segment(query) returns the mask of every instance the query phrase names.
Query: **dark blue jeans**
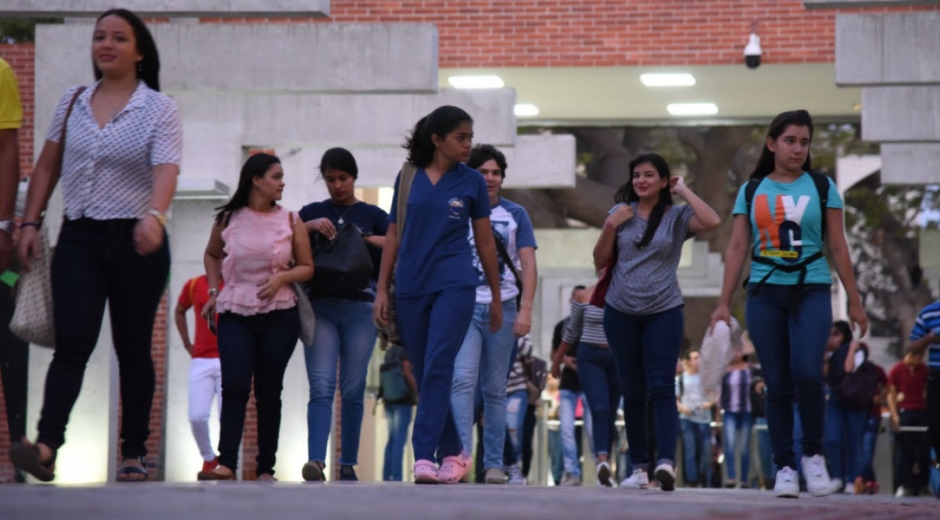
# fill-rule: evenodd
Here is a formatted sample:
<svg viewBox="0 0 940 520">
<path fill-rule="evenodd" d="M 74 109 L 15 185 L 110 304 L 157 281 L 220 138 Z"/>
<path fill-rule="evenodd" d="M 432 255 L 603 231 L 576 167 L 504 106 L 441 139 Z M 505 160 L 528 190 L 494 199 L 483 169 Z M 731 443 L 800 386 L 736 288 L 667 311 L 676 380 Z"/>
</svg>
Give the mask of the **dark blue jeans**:
<svg viewBox="0 0 940 520">
<path fill-rule="evenodd" d="M 871 482 L 876 480 L 873 467 L 873 463 L 876 446 L 881 423 L 881 419 L 880 415 L 872 415 L 869 413 L 864 426 L 862 442 L 862 454 L 859 465 L 860 474 L 865 482 Z"/>
<path fill-rule="evenodd" d="M 103 220 L 81 219 L 64 221 L 53 257 L 51 276 L 55 322 L 56 348 L 46 376 L 44 399 L 38 429 L 38 440 L 56 450 L 65 442 L 65 431 L 71 411 L 79 395 L 87 363 L 97 343 L 107 301 L 111 320 L 112 338 L 119 368 L 122 409 L 121 428 L 121 457 L 126 458 L 144 457 L 147 453 L 145 444 L 149 436 L 150 415 L 155 385 L 155 374 L 151 351 L 155 315 L 165 288 L 170 264 L 170 256 L 167 238 L 157 252 L 142 257 L 135 250 L 132 236 L 137 219 Z"/>
<path fill-rule="evenodd" d="M 860 472 L 859 466 L 862 454 L 862 441 L 865 419 L 870 413 L 870 409 L 858 410 L 850 408 L 842 403 L 833 393 L 826 402 L 824 441 L 825 445 L 825 453 L 829 467 L 831 478 L 841 480 L 845 483 L 853 483 Z"/>
<path fill-rule="evenodd" d="M 617 408 L 620 400 L 620 390 L 614 358 L 609 348 L 582 342 L 578 347 L 577 356 L 578 372 L 590 412 L 592 424 L 594 456 L 610 455 L 612 442 L 617 436 L 615 424 Z"/>
<path fill-rule="evenodd" d="M 709 487 L 712 479 L 711 464 L 711 428 L 710 423 L 699 423 L 686 419 L 679 420 L 683 451 L 683 479 L 686 485 L 693 485 L 698 484 L 700 480 L 704 482 L 704 487 Z"/>
<path fill-rule="evenodd" d="M 475 306 L 475 287 L 451 289 L 417 297 L 406 297 L 396 296 L 398 326 L 411 361 L 420 396 L 413 427 L 412 440 L 415 460 L 436 460 L 461 454 L 464 448 L 455 424 L 451 408 L 451 393 L 455 361 L 472 319 Z"/>
<path fill-rule="evenodd" d="M 778 468 L 784 467 L 797 468 L 793 448 L 793 431 L 794 427 L 793 404 L 796 399 L 803 429 L 802 454 L 808 457 L 821 453 L 824 421 L 823 366 L 825 349 L 832 323 L 830 285 L 808 284 L 800 290 L 796 286 L 764 285 L 756 294 L 751 283 L 746 304 L 747 327 L 761 363 L 767 387 L 767 416 L 775 462 Z"/>
<path fill-rule="evenodd" d="M 605 309 L 604 328 L 610 347 L 615 359 L 624 400 L 623 404 L 630 459 L 634 468 L 645 468 L 649 461 L 647 447 L 647 402 L 652 408 L 653 424 L 658 455 L 657 463 L 674 464 L 678 432 L 678 415 L 675 388 L 675 371 L 683 334 L 683 305 L 659 313 L 648 315 L 631 315 L 620 312 L 608 305 Z"/>
<path fill-rule="evenodd" d="M 412 403 L 384 404 L 389 435 L 384 454 L 383 475 L 383 481 L 403 481 L 403 455 L 408 432 L 412 420 L 413 408 Z"/>
<path fill-rule="evenodd" d="M 298 340 L 299 330 L 299 318 L 296 307 L 252 316 L 244 316 L 228 312 L 218 315 L 218 344 L 222 377 L 222 408 L 220 422 L 219 458 L 220 464 L 234 471 L 237 469 L 239 447 L 242 439 L 247 405 L 253 378 L 257 415 L 257 443 L 258 447 L 256 475 L 269 474 L 273 475 L 281 420 L 281 395 L 285 370 Z"/>
</svg>

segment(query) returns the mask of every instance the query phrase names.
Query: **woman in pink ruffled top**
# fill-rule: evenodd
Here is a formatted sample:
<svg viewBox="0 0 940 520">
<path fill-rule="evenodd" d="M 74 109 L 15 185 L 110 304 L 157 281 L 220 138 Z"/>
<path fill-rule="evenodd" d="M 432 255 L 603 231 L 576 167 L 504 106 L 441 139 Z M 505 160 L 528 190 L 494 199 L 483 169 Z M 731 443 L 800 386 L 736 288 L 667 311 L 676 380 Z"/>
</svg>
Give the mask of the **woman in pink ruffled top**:
<svg viewBox="0 0 940 520">
<path fill-rule="evenodd" d="M 290 284 L 309 280 L 314 272 L 308 235 L 301 220 L 275 203 L 282 198 L 284 184 L 282 167 L 277 156 L 261 153 L 249 157 L 242 169 L 237 191 L 227 204 L 219 208 L 204 257 L 210 296 L 203 313 L 207 318 L 218 311 L 218 343 L 222 375 L 222 400 L 219 466 L 211 471 L 198 473 L 199 480 L 234 480 L 248 399 L 253 376 L 257 407 L 258 447 L 256 476 L 258 480 L 273 480 L 281 414 L 281 394 L 285 370 L 298 340 L 300 325 L 295 294 Z M 222 277 L 226 284 L 220 293 L 218 288 Z"/>
</svg>

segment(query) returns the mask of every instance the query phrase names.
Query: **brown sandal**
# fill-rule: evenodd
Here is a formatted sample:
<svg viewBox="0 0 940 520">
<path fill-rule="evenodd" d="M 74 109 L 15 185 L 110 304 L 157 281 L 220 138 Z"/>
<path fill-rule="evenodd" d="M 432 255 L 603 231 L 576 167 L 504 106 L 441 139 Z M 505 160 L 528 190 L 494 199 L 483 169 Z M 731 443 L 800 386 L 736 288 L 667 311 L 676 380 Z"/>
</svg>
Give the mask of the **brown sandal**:
<svg viewBox="0 0 940 520">
<path fill-rule="evenodd" d="M 219 473 L 214 470 L 209 471 L 200 471 L 197 475 L 197 481 L 232 481 L 236 480 L 236 476 L 234 472 L 229 475 L 224 475 Z"/>
<path fill-rule="evenodd" d="M 14 466 L 28 473 L 43 482 L 51 482 L 55 477 L 55 451 L 48 461 L 42 462 L 41 455 L 38 446 L 32 443 L 24 437 L 21 442 L 14 443 L 9 452 L 10 459 Z"/>
</svg>

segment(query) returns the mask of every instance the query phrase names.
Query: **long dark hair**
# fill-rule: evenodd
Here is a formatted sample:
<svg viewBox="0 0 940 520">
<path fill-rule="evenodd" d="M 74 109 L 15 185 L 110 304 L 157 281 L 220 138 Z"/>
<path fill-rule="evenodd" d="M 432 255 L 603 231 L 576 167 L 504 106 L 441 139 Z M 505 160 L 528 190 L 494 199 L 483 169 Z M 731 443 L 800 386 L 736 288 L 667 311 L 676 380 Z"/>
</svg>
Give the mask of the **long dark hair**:
<svg viewBox="0 0 940 520">
<path fill-rule="evenodd" d="M 811 140 L 814 132 L 814 124 L 810 114 L 805 110 L 801 109 L 797 110 L 784 112 L 775 117 L 770 126 L 767 136 L 775 141 L 791 126 L 804 126 L 808 128 Z M 768 148 L 765 140 L 762 153 L 754 170 L 750 177 L 753 181 L 762 179 L 773 171 L 775 167 L 775 154 Z M 804 164 L 802 166 L 803 171 L 810 171 L 811 167 L 811 157 L 808 151 Z"/>
<path fill-rule="evenodd" d="M 135 14 L 127 9 L 115 8 L 107 11 L 98 17 L 96 24 L 106 17 L 114 15 L 122 18 L 132 27 L 134 34 L 138 53 L 143 57 L 138 64 L 136 73 L 138 78 L 144 81 L 151 90 L 160 91 L 159 77 L 160 63 L 157 47 L 150 31 L 141 19 Z M 95 79 L 100 80 L 104 76 L 92 59 Z"/>
<path fill-rule="evenodd" d="M 263 177 L 272 166 L 281 162 L 277 156 L 265 153 L 259 153 L 251 156 L 246 160 L 241 170 L 238 187 L 229 201 L 224 205 L 216 208 L 215 223 L 227 226 L 232 213 L 237 210 L 248 206 L 250 194 L 253 186 L 253 179 Z M 272 207 L 277 203 L 272 202 Z"/>
<path fill-rule="evenodd" d="M 615 196 L 615 202 L 628 204 L 639 201 L 639 197 L 634 190 L 632 180 L 634 169 L 641 164 L 650 163 L 657 171 L 661 179 L 671 179 L 670 169 L 663 157 L 655 153 L 646 153 L 638 156 L 629 163 L 627 182 L 619 188 Z M 636 244 L 638 248 L 642 248 L 649 244 L 656 232 L 667 207 L 673 204 L 670 185 L 667 181 L 665 187 L 661 189 L 658 200 L 651 212 L 646 229 L 643 236 Z"/>
<path fill-rule="evenodd" d="M 842 336 L 842 340 L 839 345 L 842 345 L 852 341 L 853 337 L 853 333 L 850 325 L 847 321 L 843 320 L 838 320 L 833 323 L 833 328 L 837 329 Z"/>
<path fill-rule="evenodd" d="M 419 120 L 412 131 L 410 136 L 402 146 L 409 151 L 407 160 L 419 168 L 427 167 L 433 160 L 435 149 L 431 136 L 436 135 L 443 139 L 451 132 L 463 123 L 473 123 L 471 116 L 464 110 L 455 106 L 445 105 L 438 108 Z"/>
</svg>

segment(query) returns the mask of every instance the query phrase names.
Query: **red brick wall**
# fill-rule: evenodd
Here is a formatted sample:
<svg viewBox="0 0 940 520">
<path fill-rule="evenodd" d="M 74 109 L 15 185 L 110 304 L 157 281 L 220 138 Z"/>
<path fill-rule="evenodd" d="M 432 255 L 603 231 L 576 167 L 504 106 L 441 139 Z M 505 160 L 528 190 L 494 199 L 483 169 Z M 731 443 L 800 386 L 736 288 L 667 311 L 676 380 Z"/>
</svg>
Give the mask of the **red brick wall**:
<svg viewBox="0 0 940 520">
<path fill-rule="evenodd" d="M 783 63 L 830 62 L 834 59 L 834 10 L 805 10 L 802 0 L 487 0 L 447 1 L 409 0 L 332 0 L 330 19 L 312 19 L 318 22 L 430 22 L 439 26 L 439 63 L 441 67 L 524 67 L 690 65 L 727 64 L 740 62 L 752 21 L 759 22 L 764 64 Z M 295 23 L 312 21 L 307 19 L 262 18 L 258 19 L 203 19 L 215 23 Z M 872 8 L 868 12 L 885 12 L 888 8 Z M 891 11 L 909 11 L 915 8 L 903 7 Z"/>
</svg>

